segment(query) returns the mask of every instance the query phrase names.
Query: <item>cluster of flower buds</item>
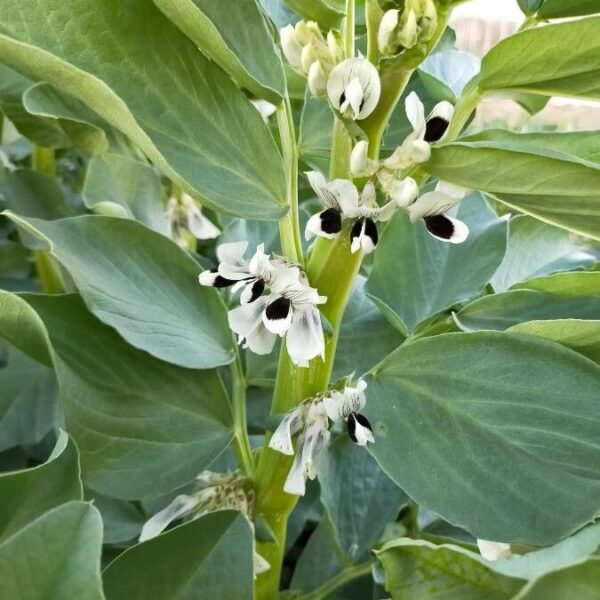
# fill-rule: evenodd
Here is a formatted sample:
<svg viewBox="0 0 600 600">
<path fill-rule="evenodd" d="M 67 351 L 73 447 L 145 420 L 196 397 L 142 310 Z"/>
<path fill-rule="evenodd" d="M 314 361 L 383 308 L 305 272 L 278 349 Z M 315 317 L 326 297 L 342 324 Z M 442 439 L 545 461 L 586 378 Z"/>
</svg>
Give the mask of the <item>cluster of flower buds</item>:
<svg viewBox="0 0 600 600">
<path fill-rule="evenodd" d="M 288 62 L 293 68 L 307 76 L 309 88 L 314 96 L 318 98 L 324 98 L 327 94 L 327 83 L 329 75 L 337 64 L 343 60 L 344 56 L 336 35 L 333 31 L 329 31 L 326 38 L 322 34 L 317 23 L 313 21 L 304 21 L 300 20 L 295 26 L 289 25 L 280 30 L 280 39 L 283 52 Z"/>
<path fill-rule="evenodd" d="M 273 349 L 277 336 L 286 336 L 286 347 L 291 360 L 298 366 L 307 367 L 310 360 L 318 356 L 324 357 L 324 338 L 318 305 L 326 302 L 327 298 L 319 295 L 317 290 L 310 287 L 303 271 L 297 266 L 287 264 L 283 258 L 266 255 L 262 243 L 249 261 L 245 257 L 248 241 L 221 244 L 217 249 L 218 267 L 201 273 L 199 277 L 199 284 L 221 288 L 231 287 L 233 292 L 241 291 L 240 306 L 230 310 L 228 315 L 230 328 L 238 335 L 238 342 L 257 354 L 269 354 Z"/>
<path fill-rule="evenodd" d="M 329 420 L 335 423 L 346 422 L 349 436 L 358 445 L 365 446 L 368 442 L 375 443 L 371 426 L 366 418 L 360 412 L 366 404 L 365 392 L 367 385 L 361 378 L 355 386 L 347 386 L 341 391 L 333 390 L 316 398 L 307 400 L 284 416 L 269 442 L 271 448 L 285 455 L 295 455 L 294 461 L 284 484 L 284 491 L 293 495 L 304 495 L 306 488 L 306 478 L 315 479 L 318 473 L 319 460 L 321 452 L 328 444 L 331 434 L 329 430 Z M 295 453 L 291 437 L 300 432 Z"/>
<path fill-rule="evenodd" d="M 202 212 L 200 208 L 191 196 L 186 193 L 182 193 L 179 197 L 173 195 L 168 201 L 165 214 L 168 229 L 171 239 L 184 249 L 188 249 L 192 239 L 203 240 L 217 238 L 221 232 Z"/>
<path fill-rule="evenodd" d="M 226 473 L 217 473 L 209 471 L 204 471 L 195 479 L 195 489 L 192 493 L 178 495 L 170 504 L 150 518 L 144 525 L 138 541 L 143 542 L 158 536 L 174 521 L 180 519 L 193 520 L 211 512 L 222 510 L 238 510 L 245 516 L 254 531 L 253 518 L 254 492 L 250 487 L 250 481 L 238 471 Z M 269 569 L 269 563 L 254 550 L 254 574 L 256 575 Z"/>
<path fill-rule="evenodd" d="M 378 34 L 378 44 L 380 53 L 385 56 L 395 55 L 403 50 L 409 50 L 432 39 L 438 27 L 438 17 L 437 10 L 434 0 L 405 0 L 403 10 L 392 9 L 385 12 L 380 23 Z"/>
</svg>

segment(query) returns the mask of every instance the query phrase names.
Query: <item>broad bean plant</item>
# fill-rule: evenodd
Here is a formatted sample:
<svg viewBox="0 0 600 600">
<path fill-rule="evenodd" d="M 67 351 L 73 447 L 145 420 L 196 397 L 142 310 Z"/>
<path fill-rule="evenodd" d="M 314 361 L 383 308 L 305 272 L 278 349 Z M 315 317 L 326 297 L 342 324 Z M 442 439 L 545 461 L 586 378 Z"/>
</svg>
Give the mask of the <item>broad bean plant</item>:
<svg viewBox="0 0 600 600">
<path fill-rule="evenodd" d="M 578 600 L 600 598 L 600 298 L 600 133 L 541 125 L 531 118 L 554 96 L 600 101 L 600 4 L 595 0 L 519 0 L 523 25 L 480 58 L 457 49 L 449 19 L 460 0 L 0 0 L 0 109 L 2 117 L 0 195 L 0 597 L 17 600 L 345 599 L 350 600 Z M 518 127 L 484 128 L 475 117 L 479 103 L 510 98 L 524 114 Z"/>
</svg>

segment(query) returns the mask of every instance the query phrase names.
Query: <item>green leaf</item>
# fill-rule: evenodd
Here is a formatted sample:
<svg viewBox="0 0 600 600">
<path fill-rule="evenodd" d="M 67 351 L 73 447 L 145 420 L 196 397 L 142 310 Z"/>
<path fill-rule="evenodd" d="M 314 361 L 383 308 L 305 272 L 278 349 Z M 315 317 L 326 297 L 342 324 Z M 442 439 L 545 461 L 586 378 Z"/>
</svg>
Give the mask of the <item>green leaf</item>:
<svg viewBox="0 0 600 600">
<path fill-rule="evenodd" d="M 577 272 L 559 273 L 546 277 L 541 277 L 520 283 L 512 287 L 515 289 L 527 289 L 540 291 L 558 295 L 569 296 L 600 296 L 600 271 L 594 271 L 592 272 Z"/>
<path fill-rule="evenodd" d="M 100 560 L 102 540 L 102 522 L 98 511 L 92 506 L 83 502 L 69 502 L 46 513 L 0 545 L 0 577 L 3 597 L 24 600 L 39 600 L 43 598 L 69 598 L 85 600 L 104 600 L 100 571 Z"/>
<path fill-rule="evenodd" d="M 600 51 L 600 18 L 591 17 L 584 19 L 560 23 L 526 30 L 505 39 L 491 49 L 482 59 L 481 72 L 477 82 L 480 88 L 485 91 L 504 90 L 516 90 L 554 96 L 580 97 L 595 99 L 600 99 L 600 67 L 595 59 Z"/>
<path fill-rule="evenodd" d="M 600 600 L 600 557 L 592 557 L 580 564 L 576 565 L 544 575 L 538 580 L 529 584 L 513 600 L 575 600 Z"/>
<path fill-rule="evenodd" d="M 395 520 L 401 508 L 409 499 L 381 470 L 373 458 L 362 448 L 353 443 L 346 434 L 336 437 L 322 455 L 319 468 L 321 491 L 321 498 L 333 527 L 339 545 L 352 562 L 362 560 L 380 538 L 386 525 Z"/>
<path fill-rule="evenodd" d="M 427 541 L 402 538 L 387 544 L 375 553 L 386 571 L 386 588 L 391 594 L 393 600 L 510 600 L 523 584 L 520 580 L 507 577 L 493 571 L 487 563 L 477 555 L 458 546 L 446 545 L 437 546 Z"/>
<path fill-rule="evenodd" d="M 411 224 L 406 214 L 398 214 L 383 231 L 367 286 L 367 291 L 371 296 L 387 305 L 401 320 L 408 331 L 429 317 L 458 303 L 467 301 L 482 292 L 503 259 L 506 247 L 506 222 L 499 219 L 481 196 L 477 195 L 463 201 L 455 214 L 470 226 L 470 235 L 465 243 L 458 245 L 440 243 L 429 234 L 422 222 Z"/>
<path fill-rule="evenodd" d="M 582 530 L 553 546 L 541 549 L 522 555 L 514 554 L 508 558 L 490 563 L 490 567 L 496 571 L 508 576 L 531 580 L 551 572 L 580 562 L 597 551 L 600 544 L 600 524 L 594 524 Z"/>
<path fill-rule="evenodd" d="M 231 438 L 231 414 L 221 381 L 215 370 L 199 371 L 185 369 L 157 360 L 145 352 L 132 348 L 111 328 L 102 324 L 89 313 L 78 296 L 23 295 L 44 321 L 52 342 L 61 400 L 65 411 L 68 430 L 78 444 L 81 455 L 83 477 L 89 487 L 109 496 L 126 499 L 139 499 L 169 492 L 192 480 L 198 473 L 209 466 L 227 447 Z"/>
<path fill-rule="evenodd" d="M 36 360 L 48 366 L 52 365 L 49 340 L 43 323 L 35 311 L 23 300 L 12 293 L 0 290 L 0 337 L 8 340 L 25 353 Z"/>
<path fill-rule="evenodd" d="M 21 134 L 36 143 L 48 147 L 61 148 L 70 146 L 70 141 L 58 123 L 37 117 L 30 114 L 23 105 L 23 96 L 27 89 L 33 85 L 33 81 L 0 63 L 0 110 L 14 125 Z"/>
<path fill-rule="evenodd" d="M 511 219 L 509 223 L 509 235 L 507 249 L 503 262 L 491 281 L 495 291 L 504 291 L 516 284 L 525 280 L 560 271 L 567 271 L 577 267 L 589 266 L 595 262 L 594 256 L 586 251 L 584 247 L 576 244 L 569 233 L 538 221 L 525 215 L 521 215 Z"/>
<path fill-rule="evenodd" d="M 600 10 L 597 0 L 546 0 L 538 12 L 538 18 L 545 19 L 564 18 L 568 17 L 581 16 L 598 13 Z"/>
<path fill-rule="evenodd" d="M 264 18 L 255 0 L 237 0 L 233 11 L 229 4 L 212 0 L 154 0 L 155 4 L 211 59 L 230 75 L 240 86 L 246 88 L 256 95 L 278 104 L 285 94 L 286 86 L 282 62 Z"/>
<path fill-rule="evenodd" d="M 66 433 L 61 432 L 55 448 L 47 462 L 36 467 L 0 475 L 0 540 L 5 540 L 37 518 L 53 508 L 71 500 L 80 500 L 83 496 L 80 478 L 77 449 Z"/>
<path fill-rule="evenodd" d="M 592 151 L 589 133 L 539 134 L 522 134 L 493 130 L 478 135 L 460 138 L 455 142 L 433 149 L 431 159 L 426 166 L 427 170 L 436 177 L 467 188 L 481 191 L 492 196 L 513 209 L 529 214 L 544 221 L 600 240 L 600 206 L 598 189 L 600 189 L 600 163 L 592 162 Z M 596 140 L 595 156 L 600 149 Z"/>
<path fill-rule="evenodd" d="M 103 543 L 108 544 L 121 544 L 126 543 L 138 538 L 145 521 L 147 520 L 141 509 L 137 507 L 134 503 L 116 499 L 94 493 L 88 498 L 86 492 L 86 499 L 92 501 L 101 514 L 104 527 Z"/>
<path fill-rule="evenodd" d="M 101 320 L 116 329 L 131 344 L 163 360 L 188 368 L 210 368 L 230 363 L 233 357 L 232 340 L 224 305 L 216 291 L 199 285 L 197 279 L 200 269 L 197 263 L 167 238 L 133 221 L 113 217 L 85 216 L 55 221 L 22 218 L 7 212 L 8 217 L 28 232 L 45 241 L 53 254 L 70 273 L 90 310 Z"/>
<path fill-rule="evenodd" d="M 253 599 L 252 536 L 248 522 L 239 512 L 227 511 L 217 511 L 175 528 L 153 539 L 133 547 L 123 553 L 108 566 L 103 574 L 105 595 L 107 600 L 185 600 L 193 598 L 219 598 L 241 600 Z"/>
<path fill-rule="evenodd" d="M 332 378 L 334 381 L 354 372 L 358 375 L 362 375 L 396 348 L 404 341 L 404 337 L 397 329 L 390 327 L 387 320 L 377 306 L 365 293 L 365 279 L 359 276 L 356 281 L 342 320 L 336 353 Z"/>
<path fill-rule="evenodd" d="M 91 209 L 100 208 L 106 203 L 114 204 L 122 208 L 128 217 L 139 221 L 160 233 L 167 234 L 167 223 L 161 196 L 162 192 L 160 176 L 151 166 L 130 158 L 114 154 L 94 157 L 89 164 L 82 194 L 86 206 Z"/>
<path fill-rule="evenodd" d="M 101 117 L 131 138 L 168 177 L 202 196 L 206 204 L 249 218 L 276 219 L 284 215 L 285 181 L 281 157 L 270 133 L 259 114 L 224 72 L 206 57 L 148 0 L 132 0 L 124 4 L 118 0 L 109 0 L 94 7 L 92 20 L 88 0 L 80 0 L 58 5 L 52 0 L 41 0 L 24 8 L 20 0 L 7 0 L 3 7 L 2 32 L 0 36 L 0 60 L 28 76 L 48 83 L 85 103 Z"/>
<path fill-rule="evenodd" d="M 106 152 L 110 146 L 117 147 L 123 147 L 125 143 L 122 136 L 78 99 L 59 91 L 45 83 L 39 83 L 29 88 L 23 95 L 24 108 L 31 114 L 41 117 L 45 117 L 48 121 L 55 120 L 76 145 L 83 150 L 92 154 L 100 154 Z"/>
<path fill-rule="evenodd" d="M 0 370 L 0 451 L 20 445 L 39 444 L 59 421 L 60 413 L 57 403 L 57 389 L 56 380 L 53 370 L 23 354 L 14 347 L 10 347 L 8 353 L 8 365 Z"/>
<path fill-rule="evenodd" d="M 568 319 L 560 320 L 531 321 L 518 324 L 509 328 L 508 332 L 520 333 L 535 336 L 559 343 L 600 364 L 600 321 Z"/>
<path fill-rule="evenodd" d="M 455 316 L 455 320 L 464 331 L 487 330 L 503 330 L 515 325 L 529 321 L 540 321 L 560 319 L 583 319 L 593 320 L 600 319 L 600 296 L 592 297 L 570 297 L 553 295 L 531 290 L 515 290 L 499 294 L 491 295 L 475 300 L 460 310 Z"/>
<path fill-rule="evenodd" d="M 304 19 L 317 21 L 324 29 L 338 29 L 345 12 L 343 0 L 284 0 L 286 4 Z"/>
<path fill-rule="evenodd" d="M 4 277 L 19 278 L 25 278 L 31 273 L 31 256 L 27 249 L 18 243 L 7 240 L 8 241 L 0 241 L 0 276 Z"/>
<path fill-rule="evenodd" d="M 301 159 L 312 168 L 327 173 L 329 169 L 329 164 L 332 141 L 332 132 L 334 117 L 331 109 L 328 103 L 314 98 L 307 88 L 301 118 L 298 148 Z"/>
<path fill-rule="evenodd" d="M 415 500 L 453 524 L 465 528 L 478 538 L 538 545 L 553 544 L 594 519 L 599 513 L 597 498 L 600 488 L 596 466 L 600 458 L 600 367 L 564 347 L 528 336 L 501 333 L 444 334 L 402 346 L 375 369 L 369 384 L 365 413 L 374 428 L 376 443 L 368 448 L 385 472 Z"/>
</svg>

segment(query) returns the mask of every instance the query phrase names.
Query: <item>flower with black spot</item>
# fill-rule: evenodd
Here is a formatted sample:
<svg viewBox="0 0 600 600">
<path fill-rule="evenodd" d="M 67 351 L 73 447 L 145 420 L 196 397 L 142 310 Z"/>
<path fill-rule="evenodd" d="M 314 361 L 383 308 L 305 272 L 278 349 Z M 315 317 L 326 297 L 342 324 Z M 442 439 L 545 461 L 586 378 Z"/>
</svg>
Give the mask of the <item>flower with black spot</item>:
<svg viewBox="0 0 600 600">
<path fill-rule="evenodd" d="M 453 105 L 447 101 L 443 101 L 435 105 L 430 114 L 426 118 L 424 106 L 416 93 L 412 91 L 406 99 L 405 104 L 406 114 L 413 130 L 405 139 L 401 146 L 396 149 L 393 154 L 384 161 L 384 166 L 391 170 L 406 169 L 416 164 L 427 162 L 431 155 L 431 144 L 442 140 L 446 134 L 454 111 Z"/>
<path fill-rule="evenodd" d="M 216 238 L 220 235 L 221 231 L 202 213 L 201 209 L 190 195 L 183 193 L 180 198 L 174 196 L 170 198 L 167 204 L 165 215 L 166 220 L 171 239 L 184 249 L 189 249 L 190 235 L 199 240 L 204 240 Z"/>
<path fill-rule="evenodd" d="M 323 398 L 323 405 L 327 415 L 333 422 L 345 421 L 347 424 L 348 433 L 353 442 L 361 446 L 375 442 L 371 426 L 366 417 L 359 412 L 366 406 L 366 398 L 365 391 L 368 385 L 363 379 L 359 379 L 355 387 L 351 386 L 346 386 L 342 392 L 335 390 Z"/>
</svg>

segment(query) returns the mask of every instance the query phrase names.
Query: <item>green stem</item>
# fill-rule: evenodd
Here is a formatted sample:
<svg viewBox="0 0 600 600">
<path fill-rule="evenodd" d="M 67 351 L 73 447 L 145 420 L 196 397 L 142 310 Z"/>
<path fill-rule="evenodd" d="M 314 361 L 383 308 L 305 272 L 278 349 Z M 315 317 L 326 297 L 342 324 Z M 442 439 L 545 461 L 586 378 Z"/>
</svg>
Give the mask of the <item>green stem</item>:
<svg viewBox="0 0 600 600">
<path fill-rule="evenodd" d="M 454 108 L 454 113 L 444 140 L 445 143 L 455 140 L 461 133 L 480 101 L 482 96 L 482 92 L 478 87 L 474 86 L 469 89 L 465 90 L 464 94 L 460 97 Z"/>
<path fill-rule="evenodd" d="M 239 352 L 236 345 L 236 356 L 234 361 L 231 366 L 233 385 L 232 401 L 234 428 L 234 442 L 237 459 L 244 472 L 248 477 L 253 478 L 255 466 L 247 431 L 246 406 L 246 389 L 247 385 L 243 368 Z"/>
<path fill-rule="evenodd" d="M 32 168 L 37 172 L 54 178 L 55 173 L 55 158 L 54 149 L 36 145 L 33 150 L 32 159 Z"/>
<path fill-rule="evenodd" d="M 353 58 L 355 53 L 355 0 L 346 0 L 346 7 L 344 25 L 344 47 L 346 58 Z"/>
<path fill-rule="evenodd" d="M 372 562 L 366 562 L 364 563 L 348 567 L 343 570 L 327 582 L 309 593 L 301 596 L 296 600 L 326 600 L 331 597 L 331 594 L 340 588 L 354 580 L 369 574 L 372 568 Z"/>
<path fill-rule="evenodd" d="M 287 176 L 287 204 L 289 208 L 288 213 L 279 221 L 280 234 L 283 254 L 291 262 L 303 265 L 303 257 L 299 225 L 298 192 L 298 152 L 292 112 L 289 98 L 287 96 L 277 111 L 277 117 L 284 163 Z"/>
</svg>

